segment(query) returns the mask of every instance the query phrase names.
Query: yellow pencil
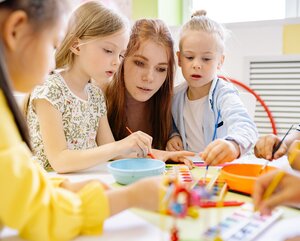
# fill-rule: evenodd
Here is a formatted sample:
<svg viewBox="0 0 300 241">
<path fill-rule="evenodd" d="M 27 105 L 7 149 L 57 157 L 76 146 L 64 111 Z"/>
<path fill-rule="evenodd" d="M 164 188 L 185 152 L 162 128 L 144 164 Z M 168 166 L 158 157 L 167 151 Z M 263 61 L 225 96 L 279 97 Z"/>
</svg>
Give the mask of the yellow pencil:
<svg viewBox="0 0 300 241">
<path fill-rule="evenodd" d="M 277 175 L 274 178 L 267 189 L 263 196 L 263 199 L 266 199 L 270 197 L 275 190 L 282 179 L 285 173 L 284 171 L 279 171 Z M 297 151 L 300 150 L 300 143 L 298 143 L 298 144 L 288 157 L 288 162 L 289 160 L 290 165 L 292 165 L 294 161 L 295 160 L 298 153 Z"/>
<path fill-rule="evenodd" d="M 282 179 L 285 173 L 284 171 L 279 171 L 275 177 L 273 179 L 265 192 L 263 196 L 263 200 L 264 200 L 270 197 L 275 190 Z"/>
<path fill-rule="evenodd" d="M 268 199 L 276 189 L 283 177 L 284 177 L 285 173 L 284 171 L 279 171 L 275 177 L 273 179 L 263 195 L 263 200 Z M 298 153 L 297 152 L 299 149 L 300 151 L 300 144 L 299 142 L 296 148 L 292 151 L 288 158 L 290 165 L 292 165 L 294 161 L 295 160 Z M 257 206 L 255 209 L 256 210 Z"/>
<path fill-rule="evenodd" d="M 228 189 L 228 187 L 227 183 L 224 183 L 219 195 L 219 201 L 223 202 Z"/>
</svg>

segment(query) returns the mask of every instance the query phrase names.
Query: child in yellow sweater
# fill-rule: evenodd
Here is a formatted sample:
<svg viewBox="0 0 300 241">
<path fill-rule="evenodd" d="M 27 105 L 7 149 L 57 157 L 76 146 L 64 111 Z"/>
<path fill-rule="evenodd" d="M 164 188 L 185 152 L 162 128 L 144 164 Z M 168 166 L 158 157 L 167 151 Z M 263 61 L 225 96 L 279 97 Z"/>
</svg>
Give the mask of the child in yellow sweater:
<svg viewBox="0 0 300 241">
<path fill-rule="evenodd" d="M 100 182 L 95 181 L 73 184 L 65 180 L 49 180 L 42 169 L 31 160 L 31 153 L 28 147 L 30 142 L 24 121 L 12 94 L 11 86 L 15 91 L 30 92 L 34 86 L 42 81 L 50 68 L 54 50 L 60 42 L 64 27 L 65 10 L 67 6 L 66 1 L 58 0 L 46 0 L 42 1 L 26 0 L 0 0 L 0 23 L 1 27 L 0 52 L 0 139 L 0 227 L 4 225 L 18 230 L 20 235 L 27 240 L 46 241 L 69 240 L 80 234 L 96 234 L 101 233 L 103 223 L 106 218 L 130 207 L 138 207 L 156 211 L 158 207 L 158 200 L 159 178 L 145 179 L 132 185 L 115 190 L 106 190 Z"/>
</svg>

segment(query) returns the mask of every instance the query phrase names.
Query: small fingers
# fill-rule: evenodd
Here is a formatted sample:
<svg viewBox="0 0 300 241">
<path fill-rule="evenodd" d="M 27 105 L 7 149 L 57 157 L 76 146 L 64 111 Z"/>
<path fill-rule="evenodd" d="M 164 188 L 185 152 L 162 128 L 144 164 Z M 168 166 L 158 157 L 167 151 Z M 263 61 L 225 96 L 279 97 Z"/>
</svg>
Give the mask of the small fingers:
<svg viewBox="0 0 300 241">
<path fill-rule="evenodd" d="M 137 157 L 146 157 L 151 151 L 152 137 L 145 133 L 140 131 L 134 132 L 136 133 L 131 134 L 135 144 L 133 145 L 137 146 L 134 148 L 136 153 Z"/>
<path fill-rule="evenodd" d="M 219 151 L 221 152 L 217 152 L 216 155 L 210 165 L 215 166 L 219 164 L 224 163 L 228 160 L 228 153 L 227 153 L 224 151 Z"/>
<path fill-rule="evenodd" d="M 181 138 L 178 136 L 174 136 L 170 141 L 171 147 L 172 145 L 173 150 L 178 151 L 184 150 L 183 149 L 183 144 Z"/>
<path fill-rule="evenodd" d="M 189 160 L 191 159 L 186 158 L 182 158 L 181 161 L 182 162 L 186 165 L 187 165 L 189 169 L 193 169 L 195 166 L 193 162 L 194 161 Z"/>
<path fill-rule="evenodd" d="M 273 156 L 272 154 L 273 150 L 275 147 L 279 142 L 280 141 L 278 137 L 274 135 L 270 135 L 265 138 L 265 139 L 263 151 L 263 157 L 268 160 L 272 160 Z"/>
<path fill-rule="evenodd" d="M 171 149 L 173 149 L 172 145 L 168 142 L 166 147 L 166 151 L 174 151 Z"/>
<path fill-rule="evenodd" d="M 207 146 L 202 154 L 202 157 L 205 162 L 207 165 L 211 165 L 212 163 L 220 153 L 222 150 L 221 145 L 218 141 L 214 141 Z"/>
<path fill-rule="evenodd" d="M 272 160 L 272 153 L 273 149 L 278 141 L 279 143 L 279 138 L 276 136 L 272 134 L 271 135 L 267 135 L 262 137 L 260 137 L 255 146 L 254 151 L 256 157 L 265 159 Z"/>
<path fill-rule="evenodd" d="M 180 148 L 177 142 L 173 142 L 172 144 L 171 142 L 172 150 L 175 151 L 180 151 Z"/>
<path fill-rule="evenodd" d="M 255 183 L 254 185 L 254 189 L 252 195 L 254 202 L 254 206 L 257 208 L 255 209 L 260 208 L 262 202 L 263 196 L 266 190 L 276 175 L 277 175 L 278 171 L 273 171 L 259 177 Z"/>
<path fill-rule="evenodd" d="M 166 151 L 177 151 L 176 145 L 171 141 L 169 142 L 168 142 L 167 146 Z"/>
<path fill-rule="evenodd" d="M 273 158 L 276 159 L 280 158 L 281 157 L 287 153 L 287 148 L 286 144 L 282 143 L 282 144 L 279 149 L 275 152 Z"/>
<path fill-rule="evenodd" d="M 284 189 L 279 192 L 277 192 L 273 194 L 267 199 L 262 201 L 260 208 L 261 213 L 265 215 L 270 215 L 273 209 L 277 206 L 285 203 L 289 198 L 289 190 Z"/>
<path fill-rule="evenodd" d="M 142 141 L 147 148 L 147 151 L 146 156 L 150 151 L 151 153 L 152 146 L 152 142 L 153 138 L 149 135 L 141 131 L 138 131 L 138 133 Z M 146 148 L 143 149 L 146 150 Z"/>
</svg>

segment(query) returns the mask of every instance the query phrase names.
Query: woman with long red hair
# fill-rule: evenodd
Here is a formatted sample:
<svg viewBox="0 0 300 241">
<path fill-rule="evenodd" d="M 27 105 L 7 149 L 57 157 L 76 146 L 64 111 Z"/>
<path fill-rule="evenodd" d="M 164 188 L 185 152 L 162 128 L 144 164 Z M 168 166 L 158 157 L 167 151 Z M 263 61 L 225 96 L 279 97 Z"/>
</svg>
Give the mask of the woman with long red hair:
<svg viewBox="0 0 300 241">
<path fill-rule="evenodd" d="M 129 42 L 125 53 L 124 60 L 121 64 L 117 73 L 107 87 L 106 92 L 108 115 L 109 122 L 116 141 L 122 139 L 128 135 L 127 127 L 133 131 L 141 130 L 153 137 L 153 148 L 165 150 L 166 144 L 168 140 L 172 125 L 171 105 L 173 93 L 174 73 L 174 59 L 173 40 L 170 32 L 164 21 L 157 19 L 142 19 L 135 22 L 132 28 Z M 153 150 L 161 159 L 167 159 L 180 160 L 190 164 L 182 155 L 192 155 L 188 152 L 165 152 Z"/>
</svg>

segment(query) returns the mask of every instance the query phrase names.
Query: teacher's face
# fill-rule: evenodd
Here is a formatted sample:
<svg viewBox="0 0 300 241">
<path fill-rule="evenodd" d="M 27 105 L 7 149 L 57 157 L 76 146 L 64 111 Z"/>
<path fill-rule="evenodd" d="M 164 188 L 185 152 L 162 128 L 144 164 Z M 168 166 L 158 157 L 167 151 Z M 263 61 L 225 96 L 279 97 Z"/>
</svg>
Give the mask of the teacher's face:
<svg viewBox="0 0 300 241">
<path fill-rule="evenodd" d="M 166 48 L 162 45 L 160 45 L 150 40 L 148 40 L 140 45 L 139 49 L 131 56 L 126 57 L 124 64 L 124 72 L 125 86 L 130 95 L 136 100 L 142 102 L 148 101 L 160 88 L 166 79 L 167 75 L 168 65 L 168 57 Z"/>
</svg>

